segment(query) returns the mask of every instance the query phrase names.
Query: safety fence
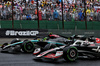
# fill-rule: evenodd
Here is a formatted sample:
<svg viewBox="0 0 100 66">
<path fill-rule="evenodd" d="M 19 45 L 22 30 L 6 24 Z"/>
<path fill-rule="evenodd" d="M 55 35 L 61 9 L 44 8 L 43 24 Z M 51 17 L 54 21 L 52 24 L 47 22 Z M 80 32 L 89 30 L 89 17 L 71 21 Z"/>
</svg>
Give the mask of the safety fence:
<svg viewBox="0 0 100 66">
<path fill-rule="evenodd" d="M 35 20 L 19 20 L 17 21 L 18 20 L 14 21 L 14 28 L 13 29 L 38 29 L 38 22 Z M 43 20 L 39 22 L 40 26 L 39 24 L 40 29 L 59 29 L 57 30 L 62 29 L 63 29 L 62 25 L 62 21 L 53 21 Z M 66 22 L 65 20 L 64 25 L 64 29 L 67 30 L 85 30 L 86 29 L 85 22 L 83 21 L 68 21 Z M 92 22 L 87 22 L 87 30 L 100 30 L 100 22 L 98 21 L 90 21 Z M 12 25 L 12 21 L 0 21 L 0 28 L 3 29 L 12 29 Z"/>
<path fill-rule="evenodd" d="M 62 30 L 54 29 L 0 29 L 0 38 L 43 38 L 48 36 L 50 32 L 51 33 L 52 32 L 54 34 L 63 35 L 61 36 L 69 37 L 73 35 L 84 35 L 88 37 L 89 36 L 91 36 L 100 37 L 100 30 L 64 30 L 60 29 Z"/>
</svg>

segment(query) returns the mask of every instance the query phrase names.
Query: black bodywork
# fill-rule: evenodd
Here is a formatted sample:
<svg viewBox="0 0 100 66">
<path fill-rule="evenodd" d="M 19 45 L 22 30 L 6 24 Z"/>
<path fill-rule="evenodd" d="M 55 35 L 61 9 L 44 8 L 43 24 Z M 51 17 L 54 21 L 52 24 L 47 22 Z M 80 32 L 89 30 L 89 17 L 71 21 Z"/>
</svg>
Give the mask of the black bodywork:
<svg viewBox="0 0 100 66">
<path fill-rule="evenodd" d="M 80 59 L 80 57 L 83 58 L 100 58 L 100 44 L 98 43 L 90 42 L 88 41 L 79 40 L 75 41 L 73 44 L 62 46 L 56 47 L 42 52 L 38 54 L 35 58 L 36 59 L 45 59 L 43 58 L 48 59 L 52 60 L 51 59 L 53 60 L 61 58 L 64 58 L 65 60 L 74 61 L 79 57 Z M 59 52 L 58 57 L 56 56 L 59 51 L 60 53 Z M 61 55 L 59 54 L 62 53 Z M 50 54 L 50 58 L 49 56 Z M 51 57 L 52 56 L 54 57 Z"/>
<path fill-rule="evenodd" d="M 89 46 L 75 46 L 78 50 L 79 56 L 83 57 L 81 56 L 85 57 L 84 56 L 86 57 L 87 55 L 87 58 L 100 58 L 100 50 L 99 46 L 100 46 L 99 44 L 93 44 L 96 46 L 87 45 Z"/>
</svg>

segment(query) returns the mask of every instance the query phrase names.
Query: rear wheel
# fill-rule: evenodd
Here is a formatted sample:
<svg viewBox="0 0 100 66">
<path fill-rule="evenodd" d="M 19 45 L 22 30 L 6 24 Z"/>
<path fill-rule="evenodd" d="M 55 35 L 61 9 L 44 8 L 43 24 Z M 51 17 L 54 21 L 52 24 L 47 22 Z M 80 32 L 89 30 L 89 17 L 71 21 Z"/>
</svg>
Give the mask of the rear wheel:
<svg viewBox="0 0 100 66">
<path fill-rule="evenodd" d="M 76 47 L 68 46 L 70 47 L 65 47 L 63 50 L 63 58 L 67 61 L 75 61 L 76 60 L 78 56 L 78 52 Z"/>
<path fill-rule="evenodd" d="M 34 51 L 34 43 L 33 43 L 30 41 L 26 41 L 22 43 L 21 47 L 24 52 L 28 52 L 29 53 Z"/>
</svg>

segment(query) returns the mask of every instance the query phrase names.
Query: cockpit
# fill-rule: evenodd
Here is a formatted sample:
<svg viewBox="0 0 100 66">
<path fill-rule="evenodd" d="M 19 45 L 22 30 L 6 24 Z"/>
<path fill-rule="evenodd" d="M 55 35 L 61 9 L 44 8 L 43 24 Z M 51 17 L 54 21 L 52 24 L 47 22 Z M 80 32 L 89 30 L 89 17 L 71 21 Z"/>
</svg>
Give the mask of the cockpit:
<svg viewBox="0 0 100 66">
<path fill-rule="evenodd" d="M 87 41 L 77 40 L 78 41 L 74 42 L 73 46 L 89 46 L 91 44 Z"/>
</svg>

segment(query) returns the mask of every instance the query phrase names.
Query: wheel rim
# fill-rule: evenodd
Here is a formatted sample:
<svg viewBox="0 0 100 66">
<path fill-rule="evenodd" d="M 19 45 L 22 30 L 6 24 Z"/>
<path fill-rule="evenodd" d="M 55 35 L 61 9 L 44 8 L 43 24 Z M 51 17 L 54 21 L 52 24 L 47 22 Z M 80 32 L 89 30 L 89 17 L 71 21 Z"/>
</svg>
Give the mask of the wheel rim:
<svg viewBox="0 0 100 66">
<path fill-rule="evenodd" d="M 76 54 L 75 50 L 71 50 L 70 53 L 70 55 L 73 59 L 76 55 Z"/>
<path fill-rule="evenodd" d="M 72 61 L 76 60 L 78 56 L 77 49 L 78 48 L 72 47 L 67 51 L 67 56 L 70 61 Z"/>
<path fill-rule="evenodd" d="M 27 50 L 31 50 L 33 45 L 30 43 L 26 43 L 26 48 Z"/>
<path fill-rule="evenodd" d="M 32 52 L 34 47 L 33 43 L 29 42 L 27 42 L 24 46 L 25 50 L 28 52 Z"/>
</svg>

